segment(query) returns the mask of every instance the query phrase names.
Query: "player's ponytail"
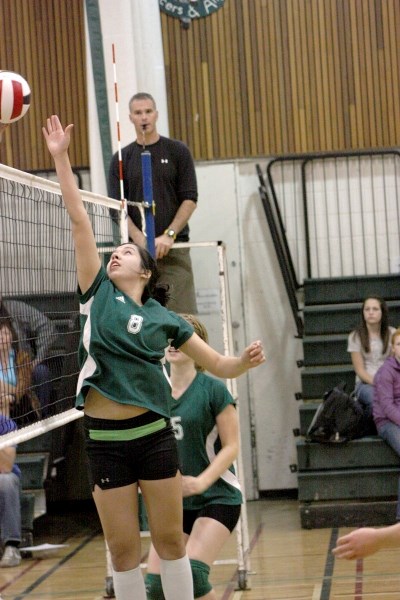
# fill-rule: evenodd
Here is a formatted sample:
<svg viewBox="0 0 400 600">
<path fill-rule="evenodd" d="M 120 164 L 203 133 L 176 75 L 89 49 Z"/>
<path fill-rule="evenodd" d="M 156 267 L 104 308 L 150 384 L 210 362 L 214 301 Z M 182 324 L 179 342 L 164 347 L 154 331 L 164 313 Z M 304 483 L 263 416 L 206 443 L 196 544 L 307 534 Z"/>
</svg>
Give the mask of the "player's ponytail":
<svg viewBox="0 0 400 600">
<path fill-rule="evenodd" d="M 152 288 L 149 296 L 159 302 L 162 306 L 166 306 L 170 297 L 169 289 L 169 285 L 164 283 L 156 283 Z"/>
<path fill-rule="evenodd" d="M 138 249 L 141 259 L 141 265 L 144 271 L 151 271 L 151 276 L 148 281 L 146 286 L 143 291 L 142 298 L 143 305 L 147 299 L 152 298 L 157 301 L 163 306 L 165 307 L 170 297 L 169 290 L 169 285 L 165 283 L 159 283 L 158 280 L 160 275 L 156 262 L 148 251 L 138 245 Z"/>
</svg>

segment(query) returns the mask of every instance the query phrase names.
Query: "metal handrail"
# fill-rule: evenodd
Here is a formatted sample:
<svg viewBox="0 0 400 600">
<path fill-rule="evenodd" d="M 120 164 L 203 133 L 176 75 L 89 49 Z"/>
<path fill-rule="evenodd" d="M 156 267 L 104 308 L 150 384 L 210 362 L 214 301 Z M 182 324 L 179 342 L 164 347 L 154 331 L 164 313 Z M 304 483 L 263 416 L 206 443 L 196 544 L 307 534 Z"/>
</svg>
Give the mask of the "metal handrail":
<svg viewBox="0 0 400 600">
<path fill-rule="evenodd" d="M 295 322 L 297 330 L 297 337 L 302 338 L 304 330 L 303 320 L 300 315 L 300 310 L 296 292 L 301 286 L 298 284 L 294 269 L 289 247 L 287 242 L 286 235 L 278 204 L 275 202 L 274 211 L 269 197 L 267 189 L 260 166 L 257 163 L 256 168 L 260 183 L 259 190 L 260 196 L 266 216 L 284 283 Z"/>
<path fill-rule="evenodd" d="M 291 162 L 301 162 L 301 184 L 303 201 L 305 236 L 306 266 L 307 276 L 312 278 L 310 240 L 309 221 L 307 195 L 306 176 L 306 168 L 309 163 L 313 161 L 322 161 L 330 159 L 350 158 L 354 158 L 366 156 L 383 156 L 392 155 L 400 157 L 400 151 L 396 148 L 383 148 L 381 149 L 376 149 L 352 151 L 330 152 L 295 154 L 292 154 L 274 158 L 267 164 L 266 172 L 269 188 L 274 204 L 278 207 L 278 201 L 272 175 L 272 168 L 276 163 Z"/>
</svg>

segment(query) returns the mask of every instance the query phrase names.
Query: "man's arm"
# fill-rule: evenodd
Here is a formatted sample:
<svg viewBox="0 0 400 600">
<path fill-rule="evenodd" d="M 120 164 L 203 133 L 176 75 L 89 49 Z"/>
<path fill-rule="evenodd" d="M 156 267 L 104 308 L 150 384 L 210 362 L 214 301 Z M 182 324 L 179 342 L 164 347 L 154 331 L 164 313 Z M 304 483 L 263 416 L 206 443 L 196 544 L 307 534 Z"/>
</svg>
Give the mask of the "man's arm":
<svg viewBox="0 0 400 600">
<path fill-rule="evenodd" d="M 196 202 L 192 200 L 184 200 L 179 207 L 168 229 L 172 229 L 177 234 L 186 226 L 197 206 Z M 164 233 L 155 239 L 156 253 L 156 258 L 159 259 L 165 257 L 173 246 L 174 240 L 165 233 Z"/>
<path fill-rule="evenodd" d="M 143 233 L 135 224 L 130 216 L 128 214 L 128 234 L 130 239 L 136 244 L 144 248 L 146 248 L 146 237 Z"/>
<path fill-rule="evenodd" d="M 192 200 L 184 200 L 181 204 L 176 213 L 172 221 L 169 226 L 169 229 L 173 229 L 177 235 L 186 225 L 187 225 L 192 215 L 197 207 L 197 203 Z"/>
<path fill-rule="evenodd" d="M 56 339 L 56 335 L 55 327 L 51 321 L 42 313 L 35 309 L 32 310 L 31 324 L 35 337 L 35 343 L 36 353 L 34 362 L 38 363 L 43 361 L 47 357 L 48 349 Z"/>
<path fill-rule="evenodd" d="M 391 526 L 380 528 L 370 528 L 366 527 L 355 530 L 348 534 L 339 538 L 333 552 L 338 558 L 343 558 L 349 560 L 363 558 L 375 553 L 384 548 L 392 548 L 400 546 L 400 523 Z"/>
</svg>

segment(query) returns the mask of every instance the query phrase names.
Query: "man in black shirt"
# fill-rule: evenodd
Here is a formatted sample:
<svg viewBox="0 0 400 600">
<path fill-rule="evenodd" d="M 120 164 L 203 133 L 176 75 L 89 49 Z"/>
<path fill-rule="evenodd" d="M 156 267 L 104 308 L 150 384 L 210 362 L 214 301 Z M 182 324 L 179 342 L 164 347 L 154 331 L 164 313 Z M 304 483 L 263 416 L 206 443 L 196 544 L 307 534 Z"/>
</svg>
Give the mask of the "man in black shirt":
<svg viewBox="0 0 400 600">
<path fill-rule="evenodd" d="M 146 93 L 138 93 L 133 96 L 129 103 L 131 121 L 136 129 L 136 140 L 122 149 L 124 197 L 129 202 L 143 202 L 143 192 L 141 156 L 144 146 L 151 154 L 153 195 L 155 204 L 155 245 L 157 264 L 161 274 L 160 280 L 169 284 L 171 296 L 168 307 L 176 312 L 197 313 L 192 269 L 189 249 L 173 249 L 174 242 L 189 242 L 189 220 L 196 207 L 198 193 L 196 177 L 193 159 L 189 150 L 183 142 L 160 136 L 156 127 L 158 116 L 155 102 L 151 95 Z M 128 204 L 128 232 L 131 240 L 141 246 L 146 247 L 146 239 L 143 233 L 140 213 L 137 207 Z M 119 161 L 117 152 L 112 159 L 109 172 L 108 192 L 110 197 L 120 199 Z"/>
</svg>

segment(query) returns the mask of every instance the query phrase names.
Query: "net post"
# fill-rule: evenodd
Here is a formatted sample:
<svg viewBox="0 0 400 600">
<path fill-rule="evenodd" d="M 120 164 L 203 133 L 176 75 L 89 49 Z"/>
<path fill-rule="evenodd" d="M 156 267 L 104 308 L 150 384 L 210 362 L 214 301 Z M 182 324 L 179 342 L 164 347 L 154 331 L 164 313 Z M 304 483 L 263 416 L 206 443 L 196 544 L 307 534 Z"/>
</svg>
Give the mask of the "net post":
<svg viewBox="0 0 400 600">
<path fill-rule="evenodd" d="M 155 237 L 154 214 L 154 210 L 152 178 L 151 154 L 148 150 L 144 150 L 141 155 L 143 190 L 143 200 L 145 219 L 145 229 L 147 241 L 147 249 L 154 259 L 155 257 Z"/>
<path fill-rule="evenodd" d="M 240 446 L 237 459 L 234 466 L 240 483 L 243 497 L 243 503 L 241 507 L 241 512 L 236 529 L 238 565 L 237 569 L 239 589 L 250 589 L 250 584 L 248 579 L 248 575 L 250 571 L 250 553 L 247 512 L 244 478 L 244 472 L 241 448 Z M 221 311 L 223 338 L 225 355 L 234 355 L 232 332 L 232 322 L 229 298 L 226 257 L 226 249 L 223 242 L 218 242 L 218 249 L 217 247 L 219 270 L 219 278 L 221 305 Z M 237 403 L 236 407 L 238 415 L 239 439 L 241 439 L 240 430 L 240 407 L 237 390 L 237 384 L 235 379 L 229 379 L 226 386 Z"/>
</svg>

